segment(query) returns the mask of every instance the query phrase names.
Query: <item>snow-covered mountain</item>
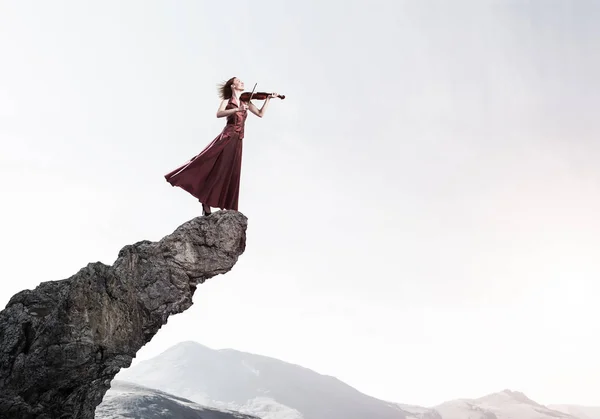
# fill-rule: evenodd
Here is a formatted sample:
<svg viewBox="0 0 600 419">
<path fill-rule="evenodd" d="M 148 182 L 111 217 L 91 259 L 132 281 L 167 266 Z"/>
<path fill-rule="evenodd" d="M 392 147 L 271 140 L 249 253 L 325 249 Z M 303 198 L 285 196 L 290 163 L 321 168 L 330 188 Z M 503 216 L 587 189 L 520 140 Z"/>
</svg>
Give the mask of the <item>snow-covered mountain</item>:
<svg viewBox="0 0 600 419">
<path fill-rule="evenodd" d="M 163 391 L 211 407 L 228 409 L 258 416 L 264 419 L 406 419 L 403 410 L 393 404 L 366 395 L 332 377 L 322 375 L 308 369 L 271 358 L 232 350 L 214 350 L 194 342 L 185 342 L 178 344 L 156 357 L 120 371 L 116 378 Z"/>
<path fill-rule="evenodd" d="M 115 380 L 111 383 L 111 387 L 106 393 L 102 403 L 96 408 L 95 419 L 112 419 L 133 418 L 158 419 L 259 419 L 255 417 L 225 410 L 208 409 L 191 401 L 162 392 L 134 384 Z"/>
<path fill-rule="evenodd" d="M 420 419 L 600 419 L 600 418 L 579 418 L 567 413 L 552 409 L 537 403 L 520 392 L 506 390 L 492 394 L 476 399 L 461 399 L 449 401 L 429 409 L 404 405 L 398 405 L 414 417 Z"/>
<path fill-rule="evenodd" d="M 441 415 L 435 409 L 414 405 L 400 404 L 396 403 L 395 405 L 400 409 L 406 413 L 407 419 L 442 419 Z"/>
<path fill-rule="evenodd" d="M 224 350 L 214 350 L 194 342 L 182 342 L 156 357 L 120 372 L 115 379 L 125 380 L 156 389 L 214 408 L 240 412 L 266 419 L 499 419 L 600 419 L 600 408 L 565 405 L 543 406 L 519 392 L 506 390 L 476 399 L 460 399 L 446 402 L 434 407 L 424 407 L 406 404 L 392 403 L 368 396 L 332 377 L 322 375 L 308 369 L 271 358 L 228 349 Z"/>
<path fill-rule="evenodd" d="M 600 419 L 600 407 L 587 406 L 569 405 L 549 405 L 548 407 L 554 410 L 562 412 L 567 413 L 580 419 Z"/>
<path fill-rule="evenodd" d="M 556 411 L 537 403 L 530 399 L 522 393 L 515 391 L 505 390 L 498 393 L 491 394 L 487 396 L 472 400 L 463 399 L 444 403 L 434 408 L 441 414 L 443 419 L 577 419 L 566 413 Z"/>
</svg>

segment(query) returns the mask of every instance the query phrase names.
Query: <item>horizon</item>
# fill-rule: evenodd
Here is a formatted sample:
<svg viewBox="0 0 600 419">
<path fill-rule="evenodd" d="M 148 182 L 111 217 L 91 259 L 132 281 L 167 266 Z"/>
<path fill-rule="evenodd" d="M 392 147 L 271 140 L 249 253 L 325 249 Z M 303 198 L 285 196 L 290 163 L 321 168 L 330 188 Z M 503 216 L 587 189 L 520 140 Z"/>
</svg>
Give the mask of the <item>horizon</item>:
<svg viewBox="0 0 600 419">
<path fill-rule="evenodd" d="M 278 2 L 274 1 L 216 3 L 187 0 L 166 3 L 158 0 L 25 2 L 0 0 L 0 182 L 4 203 L 0 219 L 4 276 L 0 290 L 2 307 L 16 293 L 45 281 L 66 279 L 93 260 L 112 265 L 122 247 L 143 240 L 157 241 L 202 211 L 198 201 L 166 182 L 163 176 L 198 153 L 221 132 L 225 121 L 214 117 L 220 102 L 214 87 L 235 74 L 250 87 L 286 95 L 286 100 L 272 100 L 264 119 L 248 116 L 245 131 L 239 211 L 248 217 L 247 248 L 231 271 L 199 285 L 191 308 L 170 320 L 136 357 L 148 358 L 183 339 L 254 353 L 262 353 L 330 375 L 373 397 L 425 405 L 514 387 L 541 403 L 565 400 L 577 405 L 600 406 L 600 306 L 596 301 L 600 291 L 600 194 L 600 120 L 596 115 L 600 102 L 600 2 L 462 0 L 417 2 L 407 0 Z"/>
<path fill-rule="evenodd" d="M 309 370 L 321 376 L 333 378 L 358 391 L 364 395 L 377 398 L 376 396 L 363 392 L 359 389 L 347 383 L 335 376 L 322 373 L 306 365 L 301 365 L 281 359 L 273 357 L 267 354 L 256 353 L 245 351 L 241 351 L 232 347 L 214 348 L 206 345 L 200 342 L 191 340 L 176 342 L 161 352 L 149 357 L 142 359 L 134 358 L 129 368 L 131 368 L 137 365 L 157 358 L 176 347 L 183 344 L 194 344 L 213 351 L 233 351 L 244 354 L 266 358 L 294 366 Z M 432 405 L 420 405 L 412 403 L 409 401 L 401 401 L 382 399 L 378 400 L 402 405 L 422 407 L 433 409 L 441 404 L 458 400 L 474 400 L 497 394 L 506 392 L 519 393 L 537 403 L 535 399 L 530 398 L 526 393 L 518 389 L 505 387 L 499 390 L 473 397 L 461 397 L 453 399 L 444 400 Z M 554 402 L 550 403 L 539 403 L 552 410 L 552 406 L 564 406 L 600 408 L 600 406 L 590 405 L 582 405 L 564 402 Z M 113 379 L 128 382 L 128 380 L 119 378 L 118 375 Z M 124 367 L 121 371 L 128 369 Z"/>
</svg>

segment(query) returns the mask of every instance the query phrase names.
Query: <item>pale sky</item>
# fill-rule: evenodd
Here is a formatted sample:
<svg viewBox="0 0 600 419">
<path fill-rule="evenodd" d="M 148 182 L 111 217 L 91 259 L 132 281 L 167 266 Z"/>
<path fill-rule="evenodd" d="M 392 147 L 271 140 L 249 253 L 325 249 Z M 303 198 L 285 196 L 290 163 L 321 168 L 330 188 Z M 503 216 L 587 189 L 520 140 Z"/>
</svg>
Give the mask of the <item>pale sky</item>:
<svg viewBox="0 0 600 419">
<path fill-rule="evenodd" d="M 286 94 L 286 100 L 273 100 L 264 119 L 248 116 L 244 149 L 240 209 L 249 219 L 247 250 L 230 273 L 213 278 L 198 289 L 192 309 L 174 317 L 137 356 L 146 360 L 182 340 L 193 340 L 213 348 L 231 348 L 279 358 L 335 377 L 370 395 L 391 401 L 431 406 L 457 397 L 477 397 L 507 388 L 522 391 L 538 402 L 600 405 L 600 258 L 600 123 L 597 117 L 600 101 L 600 1 L 497 1 L 307 0 L 199 1 L 51 1 L 0 0 L 0 187 L 3 193 L 0 222 L 2 266 L 0 304 L 3 308 L 13 294 L 44 281 L 68 278 L 89 262 L 113 263 L 121 247 L 144 239 L 158 240 L 201 212 L 201 205 L 185 192 L 166 183 L 164 175 L 203 149 L 221 130 L 225 121 L 217 118 L 216 83 L 236 75 L 249 87 Z"/>
</svg>

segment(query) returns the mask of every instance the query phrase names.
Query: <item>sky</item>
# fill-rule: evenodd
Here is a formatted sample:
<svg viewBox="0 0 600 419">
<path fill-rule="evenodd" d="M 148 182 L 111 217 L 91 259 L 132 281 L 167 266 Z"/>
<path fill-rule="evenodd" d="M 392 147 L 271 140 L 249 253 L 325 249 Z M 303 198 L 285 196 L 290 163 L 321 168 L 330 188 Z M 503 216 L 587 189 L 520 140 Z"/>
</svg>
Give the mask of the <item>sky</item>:
<svg viewBox="0 0 600 419">
<path fill-rule="evenodd" d="M 600 280 L 600 134 L 597 110 L 600 105 L 600 3 L 595 1 L 465 1 L 343 0 L 284 2 L 277 0 L 232 1 L 64 1 L 0 0 L 0 250 L 3 279 L 0 283 L 0 307 L 21 289 L 33 289 L 42 281 L 66 279 L 90 262 L 112 264 L 123 246 L 143 240 L 158 240 L 202 212 L 198 201 L 166 183 L 164 175 L 201 151 L 223 129 L 224 120 L 216 118 L 216 84 L 236 75 L 250 88 L 287 95 L 285 100 L 272 99 L 264 119 L 249 116 L 246 126 L 239 209 L 248 217 L 247 248 L 231 272 L 210 279 L 197 290 L 192 308 L 171 318 L 133 362 L 153 357 L 180 341 L 193 340 L 213 348 L 230 348 L 270 356 L 336 377 L 363 392 L 385 400 L 431 406 L 450 399 L 478 397 L 508 388 L 521 391 L 540 403 L 600 404 Z"/>
</svg>

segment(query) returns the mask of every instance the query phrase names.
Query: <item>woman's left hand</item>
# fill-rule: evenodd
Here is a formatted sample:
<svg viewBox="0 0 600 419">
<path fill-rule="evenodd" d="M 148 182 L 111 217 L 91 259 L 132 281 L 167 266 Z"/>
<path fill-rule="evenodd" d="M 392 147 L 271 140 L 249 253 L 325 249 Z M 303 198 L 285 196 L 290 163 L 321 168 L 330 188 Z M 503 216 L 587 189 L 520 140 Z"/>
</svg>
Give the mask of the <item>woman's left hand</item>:
<svg viewBox="0 0 600 419">
<path fill-rule="evenodd" d="M 277 93 L 271 93 L 270 98 L 274 98 L 278 96 Z"/>
</svg>

